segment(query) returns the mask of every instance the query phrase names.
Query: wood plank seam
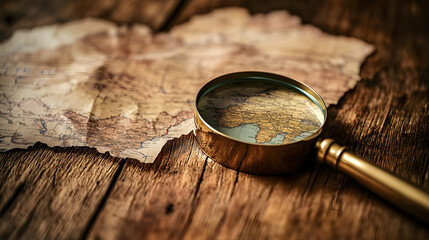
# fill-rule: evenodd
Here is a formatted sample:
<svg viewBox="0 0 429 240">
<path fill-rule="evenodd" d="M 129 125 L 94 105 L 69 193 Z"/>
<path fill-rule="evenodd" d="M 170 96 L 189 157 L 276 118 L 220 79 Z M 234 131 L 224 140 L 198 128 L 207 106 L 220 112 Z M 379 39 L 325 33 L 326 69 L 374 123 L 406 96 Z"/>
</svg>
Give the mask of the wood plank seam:
<svg viewBox="0 0 429 240">
<path fill-rule="evenodd" d="M 191 202 L 192 207 L 188 216 L 186 220 L 186 222 L 182 230 L 178 236 L 179 236 L 178 239 L 183 239 L 187 232 L 191 224 L 193 217 L 198 206 L 198 200 L 197 196 L 202 182 L 207 165 L 208 160 L 208 156 L 206 156 L 203 168 L 200 176 L 197 183 L 193 197 L 191 201 L 192 203 Z M 171 236 L 171 238 L 174 238 L 174 236 Z"/>
<path fill-rule="evenodd" d="M 121 159 L 119 163 L 119 164 L 118 168 L 113 176 L 109 185 L 106 191 L 102 197 L 95 211 L 89 221 L 88 221 L 80 239 L 87 239 L 89 233 L 96 220 L 103 208 L 119 177 L 121 173 L 124 168 L 126 159 Z"/>
<path fill-rule="evenodd" d="M 188 3 L 188 0 L 180 0 L 177 4 L 173 11 L 169 15 L 161 26 L 156 32 L 162 32 L 167 31 L 172 27 L 174 23 L 180 15 Z"/>
</svg>

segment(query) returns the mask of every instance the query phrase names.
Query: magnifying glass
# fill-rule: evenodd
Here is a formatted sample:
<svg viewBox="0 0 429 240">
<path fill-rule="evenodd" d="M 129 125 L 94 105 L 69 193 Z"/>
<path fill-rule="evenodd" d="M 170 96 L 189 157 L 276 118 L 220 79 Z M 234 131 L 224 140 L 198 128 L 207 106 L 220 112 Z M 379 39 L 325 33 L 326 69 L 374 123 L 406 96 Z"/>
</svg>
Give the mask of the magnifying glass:
<svg viewBox="0 0 429 240">
<path fill-rule="evenodd" d="M 195 125 L 194 134 L 201 149 L 210 157 L 223 166 L 247 173 L 263 175 L 277 175 L 295 172 L 302 168 L 310 160 L 309 153 L 316 149 L 318 161 L 328 164 L 349 175 L 368 188 L 390 202 L 424 221 L 429 223 L 429 194 L 351 153 L 344 147 L 337 144 L 331 139 L 317 139 L 327 118 L 327 108 L 321 96 L 305 84 L 287 77 L 270 73 L 260 72 L 239 72 L 228 74 L 215 78 L 203 86 L 197 94 L 195 108 Z"/>
</svg>

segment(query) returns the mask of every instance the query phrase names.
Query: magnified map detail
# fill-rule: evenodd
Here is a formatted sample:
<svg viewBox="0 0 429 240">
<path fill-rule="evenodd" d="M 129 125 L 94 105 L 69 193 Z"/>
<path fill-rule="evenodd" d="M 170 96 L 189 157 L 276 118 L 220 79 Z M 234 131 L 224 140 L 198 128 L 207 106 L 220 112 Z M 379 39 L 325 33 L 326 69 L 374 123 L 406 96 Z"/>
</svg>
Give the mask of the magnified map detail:
<svg viewBox="0 0 429 240">
<path fill-rule="evenodd" d="M 225 84 L 208 91 L 199 100 L 197 106 L 199 112 L 202 118 L 211 126 L 215 129 L 231 137 L 248 143 L 267 144 L 271 145 L 288 143 L 298 141 L 307 137 L 320 129 L 324 120 L 324 115 L 319 106 L 308 97 L 296 89 L 286 84 L 282 84 L 273 81 L 250 80 Z"/>
</svg>

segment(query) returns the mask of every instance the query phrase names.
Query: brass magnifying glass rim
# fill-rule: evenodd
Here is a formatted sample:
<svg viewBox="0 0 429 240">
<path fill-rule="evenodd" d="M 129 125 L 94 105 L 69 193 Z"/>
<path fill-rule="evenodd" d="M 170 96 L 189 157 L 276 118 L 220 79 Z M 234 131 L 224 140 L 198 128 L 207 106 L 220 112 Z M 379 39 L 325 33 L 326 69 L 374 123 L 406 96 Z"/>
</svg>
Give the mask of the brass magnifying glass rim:
<svg viewBox="0 0 429 240">
<path fill-rule="evenodd" d="M 234 169 L 243 172 L 262 175 L 276 175 L 294 172 L 298 170 L 306 164 L 308 154 L 314 150 L 317 137 L 321 132 L 327 118 L 327 111 L 325 103 L 318 93 L 304 83 L 295 80 L 287 77 L 271 73 L 251 71 L 253 72 L 240 72 L 225 74 L 210 81 L 202 87 L 198 93 L 195 101 L 194 116 L 195 125 L 194 134 L 197 142 L 201 150 L 213 160 L 226 167 Z M 323 122 L 317 131 L 302 139 L 286 143 L 278 144 L 260 144 L 247 142 L 234 138 L 215 129 L 211 126 L 203 119 L 198 110 L 198 103 L 204 94 L 214 88 L 232 81 L 240 81 L 256 80 L 254 81 L 273 81 L 293 87 L 318 105 L 324 116 Z"/>
<path fill-rule="evenodd" d="M 285 76 L 271 73 L 254 71 L 247 71 L 245 72 L 235 72 L 219 76 L 205 84 L 199 91 L 196 97 L 195 102 L 194 111 L 196 128 L 208 130 L 221 136 L 235 141 L 250 145 L 267 146 L 281 146 L 295 144 L 301 141 L 307 141 L 316 138 L 320 133 L 327 119 L 327 107 L 322 97 L 313 89 L 307 85 L 301 82 Z M 230 136 L 217 130 L 207 123 L 198 111 L 198 102 L 209 91 L 227 83 L 233 83 L 234 80 L 241 81 L 250 80 L 255 78 L 255 81 L 262 80 L 277 82 L 281 84 L 285 84 L 297 90 L 314 102 L 318 105 L 323 113 L 324 118 L 322 124 L 319 129 L 310 135 L 302 139 L 286 143 L 276 144 L 263 144 L 247 142 Z"/>
</svg>

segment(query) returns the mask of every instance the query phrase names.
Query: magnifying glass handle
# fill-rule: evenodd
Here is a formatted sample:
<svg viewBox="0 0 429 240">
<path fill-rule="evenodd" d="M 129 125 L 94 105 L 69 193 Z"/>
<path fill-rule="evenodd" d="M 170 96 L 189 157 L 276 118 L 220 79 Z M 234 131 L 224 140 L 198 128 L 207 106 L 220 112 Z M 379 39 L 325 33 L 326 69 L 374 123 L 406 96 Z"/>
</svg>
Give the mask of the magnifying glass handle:
<svg viewBox="0 0 429 240">
<path fill-rule="evenodd" d="M 356 180 L 369 189 L 401 209 L 413 215 L 423 221 L 429 224 L 429 194 L 404 180 L 374 165 L 351 153 L 344 147 L 339 145 L 332 139 L 326 139 L 324 140 L 320 140 L 316 143 L 317 153 L 317 159 L 321 162 L 332 166 L 354 178 Z"/>
</svg>

